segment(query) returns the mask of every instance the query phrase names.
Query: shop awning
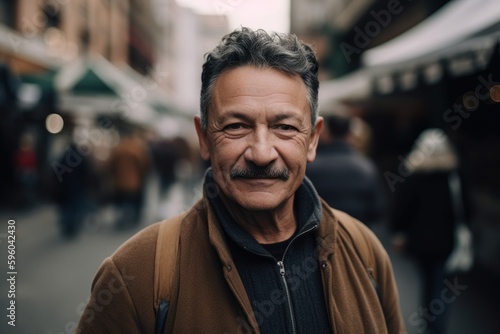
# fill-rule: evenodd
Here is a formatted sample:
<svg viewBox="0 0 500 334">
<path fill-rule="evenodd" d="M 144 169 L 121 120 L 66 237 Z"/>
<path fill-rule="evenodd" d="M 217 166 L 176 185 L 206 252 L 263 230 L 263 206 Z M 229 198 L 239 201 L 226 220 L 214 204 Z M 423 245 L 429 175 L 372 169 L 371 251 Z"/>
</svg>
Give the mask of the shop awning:
<svg viewBox="0 0 500 334">
<path fill-rule="evenodd" d="M 383 66 L 414 61 L 422 57 L 458 44 L 458 43 L 476 36 L 498 25 L 500 21 L 500 3 L 496 0 L 456 0 L 451 1 L 424 21 L 408 31 L 380 46 L 366 51 L 362 56 L 363 64 L 368 67 L 377 66 Z"/>
<path fill-rule="evenodd" d="M 339 78 L 321 82 L 320 85 L 318 100 L 319 98 L 319 108 L 321 113 L 327 114 L 333 110 L 337 104 L 348 101 L 362 100 L 370 95 L 371 91 L 372 77 L 367 69 L 361 69 Z"/>
<path fill-rule="evenodd" d="M 428 84 L 438 81 L 446 70 L 452 76 L 466 75 L 485 68 L 497 52 L 496 46 L 500 38 L 500 9 L 498 0 L 452 0 L 431 16 L 413 28 L 390 41 L 378 47 L 366 51 L 362 56 L 363 65 L 373 73 L 375 80 L 375 90 L 381 93 L 389 93 L 397 86 L 403 90 L 413 89 L 417 84 L 417 77 L 421 74 Z"/>
<path fill-rule="evenodd" d="M 61 68 L 56 77 L 54 82 L 54 86 L 57 91 L 61 93 L 71 93 L 77 95 L 112 95 L 119 96 L 127 92 L 132 90 L 134 86 L 139 86 L 140 84 L 101 56 L 95 55 L 82 57 L 67 65 Z"/>
<path fill-rule="evenodd" d="M 35 67 L 39 68 L 42 73 L 45 70 L 54 70 L 58 68 L 64 60 L 55 53 L 50 50 L 43 41 L 42 37 L 38 36 L 28 36 L 22 35 L 18 32 L 0 24 L 0 55 L 5 55 L 9 58 L 14 59 L 18 59 L 31 64 Z"/>
<path fill-rule="evenodd" d="M 54 87 L 59 96 L 58 107 L 63 110 L 79 110 L 76 112 L 83 112 L 100 114 L 111 113 L 120 113 L 135 122 L 153 124 L 159 112 L 170 111 L 170 107 L 166 101 L 160 97 L 149 81 L 142 82 L 137 80 L 129 73 L 134 70 L 118 68 L 100 56 L 89 56 L 81 58 L 62 68 L 56 76 L 54 82 Z M 137 74 L 136 78 L 143 77 Z"/>
</svg>

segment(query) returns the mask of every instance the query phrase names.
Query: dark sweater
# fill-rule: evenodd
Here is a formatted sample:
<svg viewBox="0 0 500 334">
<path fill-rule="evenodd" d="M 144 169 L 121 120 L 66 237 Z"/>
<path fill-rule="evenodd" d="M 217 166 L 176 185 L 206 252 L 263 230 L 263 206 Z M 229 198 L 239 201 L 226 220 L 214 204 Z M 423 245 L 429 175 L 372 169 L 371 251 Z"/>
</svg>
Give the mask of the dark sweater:
<svg viewBox="0 0 500 334">
<path fill-rule="evenodd" d="M 231 252 L 253 308 L 261 333 L 294 333 L 294 327 L 296 333 L 331 333 L 325 304 L 319 263 L 315 255 L 316 244 L 315 237 L 321 218 L 321 204 L 318 196 L 311 183 L 306 178 L 295 194 L 295 209 L 298 226 L 296 233 L 288 242 L 277 245 L 261 245 L 237 223 L 225 208 L 220 197 L 209 197 L 210 203 L 228 238 Z M 285 247 L 283 258 L 275 258 L 268 250 L 272 250 L 275 255 L 279 253 Z M 280 267 L 281 261 L 285 272 L 286 286 L 282 275 L 283 271 Z M 211 178 L 211 174 L 207 173 L 206 178 Z"/>
</svg>

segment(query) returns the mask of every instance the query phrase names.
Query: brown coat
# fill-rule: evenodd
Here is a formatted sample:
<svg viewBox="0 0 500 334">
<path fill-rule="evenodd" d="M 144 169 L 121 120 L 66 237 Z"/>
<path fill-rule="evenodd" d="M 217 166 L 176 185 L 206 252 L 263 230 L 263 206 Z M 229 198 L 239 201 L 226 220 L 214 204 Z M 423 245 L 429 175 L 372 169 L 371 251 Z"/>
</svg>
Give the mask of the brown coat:
<svg viewBox="0 0 500 334">
<path fill-rule="evenodd" d="M 333 333 L 406 333 L 400 311 L 397 290 L 389 258 L 379 241 L 365 225 L 351 219 L 338 220 L 338 216 L 346 217 L 327 206 L 326 202 L 322 202 L 323 210 L 318 236 L 317 259 L 321 266 L 325 297 Z M 178 281 L 167 319 L 166 333 L 258 333 L 258 327 L 251 305 L 230 254 L 220 226 L 205 198 L 188 211 L 182 222 L 180 234 Z M 159 224 L 154 224 L 141 231 L 124 244 L 109 258 L 104 261 L 97 274 L 92 287 L 92 296 L 80 320 L 77 333 L 154 333 L 155 317 L 153 289 L 156 240 Z M 353 240 L 346 228 L 346 224 L 353 224 L 360 229 L 373 257 L 370 261 L 374 268 L 366 268 L 353 244 Z M 380 301 L 367 273 L 371 271 L 380 288 Z"/>
</svg>

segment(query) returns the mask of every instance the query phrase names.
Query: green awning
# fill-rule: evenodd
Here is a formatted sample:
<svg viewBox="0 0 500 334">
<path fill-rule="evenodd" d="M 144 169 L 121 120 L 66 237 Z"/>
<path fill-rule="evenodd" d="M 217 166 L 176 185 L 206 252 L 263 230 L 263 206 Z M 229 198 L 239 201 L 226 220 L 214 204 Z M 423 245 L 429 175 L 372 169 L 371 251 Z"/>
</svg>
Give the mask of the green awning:
<svg viewBox="0 0 500 334">
<path fill-rule="evenodd" d="M 117 96 L 115 90 L 103 81 L 100 76 L 95 73 L 93 69 L 89 68 L 75 83 L 68 91 L 76 95 L 112 95 Z"/>
</svg>

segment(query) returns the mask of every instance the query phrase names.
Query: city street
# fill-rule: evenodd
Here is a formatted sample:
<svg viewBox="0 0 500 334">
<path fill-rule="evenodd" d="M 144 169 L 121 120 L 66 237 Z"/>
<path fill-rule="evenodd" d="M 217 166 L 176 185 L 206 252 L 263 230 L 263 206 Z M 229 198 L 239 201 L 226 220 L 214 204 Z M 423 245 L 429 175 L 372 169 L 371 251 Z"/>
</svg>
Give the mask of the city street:
<svg viewBox="0 0 500 334">
<path fill-rule="evenodd" d="M 2 259 L 4 275 L 9 271 L 7 267 L 7 221 L 14 218 L 16 229 L 16 268 L 17 272 L 15 287 L 15 327 L 7 325 L 9 319 L 3 316 L 0 326 L 0 333 L 50 333 L 54 334 L 73 333 L 74 329 L 89 295 L 91 282 L 98 267 L 104 258 L 108 256 L 124 241 L 145 224 L 133 230 L 117 231 L 112 226 L 112 208 L 104 208 L 94 224 L 87 224 L 84 230 L 75 240 L 65 240 L 60 237 L 56 222 L 57 214 L 55 207 L 50 205 L 43 205 L 31 211 L 24 212 L 0 213 L 0 258 Z M 472 277 L 458 279 L 459 289 L 453 302 L 440 304 L 451 308 L 450 326 L 448 333 L 457 334 L 480 333 L 497 333 L 500 323 L 498 315 L 498 292 L 487 290 L 495 285 L 476 275 Z M 403 313 L 407 323 L 409 333 L 424 333 L 425 324 L 421 318 L 417 321 L 414 313 L 419 309 L 418 300 L 418 284 L 417 273 L 412 263 L 402 257 L 391 254 L 400 291 Z M 1 299 L 1 307 L 5 313 L 11 298 L 7 299 L 9 285 L 4 278 L 0 283 Z M 374 228 L 385 244 L 387 237 L 382 228 Z"/>
</svg>

